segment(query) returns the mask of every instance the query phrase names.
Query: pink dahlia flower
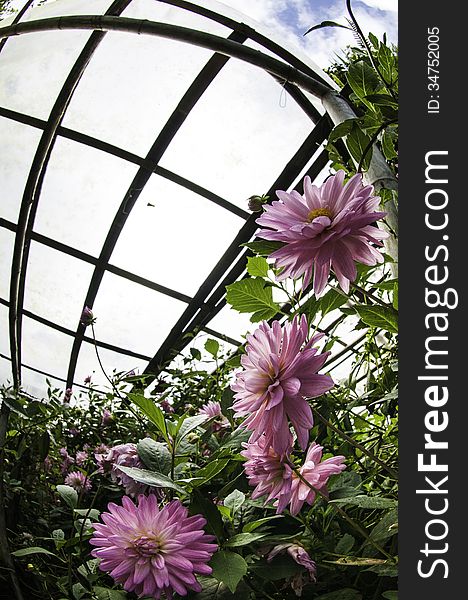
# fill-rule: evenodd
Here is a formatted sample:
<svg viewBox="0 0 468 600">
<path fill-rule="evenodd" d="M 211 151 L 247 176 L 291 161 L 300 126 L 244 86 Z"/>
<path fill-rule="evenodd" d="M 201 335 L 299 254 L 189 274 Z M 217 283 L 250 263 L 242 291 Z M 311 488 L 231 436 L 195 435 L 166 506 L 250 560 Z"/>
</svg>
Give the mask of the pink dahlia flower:
<svg viewBox="0 0 468 600">
<path fill-rule="evenodd" d="M 240 453 L 249 460 L 244 464 L 245 472 L 251 486 L 256 486 L 252 494 L 252 499 L 256 499 L 266 495 L 265 503 L 275 499 L 276 512 L 279 514 L 283 512 L 290 500 L 291 492 L 291 477 L 292 471 L 290 467 L 282 461 L 280 456 L 270 447 L 265 447 L 265 439 L 263 435 L 257 442 L 253 443 L 244 444 L 245 449 Z"/>
<path fill-rule="evenodd" d="M 105 408 L 103 411 L 101 421 L 101 425 L 103 426 L 107 426 L 111 424 L 113 420 L 113 418 L 112 413 L 108 410 L 110 409 Z"/>
<path fill-rule="evenodd" d="M 147 485 L 140 483 L 136 481 L 119 469 L 119 466 L 131 467 L 145 469 L 144 465 L 139 457 L 136 444 L 129 443 L 115 446 L 110 449 L 106 455 L 95 455 L 101 473 L 110 472 L 112 481 L 116 482 L 123 486 L 127 495 L 134 497 L 150 490 L 155 491 L 155 488 L 151 488 Z"/>
<path fill-rule="evenodd" d="M 69 486 L 75 489 L 78 493 L 83 492 L 87 492 L 91 489 L 92 485 L 90 481 L 85 474 L 79 471 L 71 471 L 66 477 L 64 483 Z"/>
<path fill-rule="evenodd" d="M 334 272 L 342 289 L 348 294 L 350 282 L 355 280 L 357 275 L 355 261 L 371 266 L 383 261 L 382 255 L 373 245 L 382 246 L 381 240 L 389 235 L 371 224 L 385 216 L 385 212 L 378 212 L 380 198 L 373 195 L 373 186 L 363 186 L 361 174 L 356 174 L 343 186 L 345 174 L 341 169 L 320 187 L 313 185 L 307 175 L 304 180 L 304 196 L 296 192 L 276 191 L 279 200 L 265 206 L 265 211 L 255 222 L 270 229 L 263 229 L 258 233 L 259 237 L 269 240 L 284 242 L 284 246 L 270 254 L 276 263 L 276 267 L 283 267 L 278 279 L 304 277 L 304 288 L 308 285 L 313 276 L 313 285 L 316 295 L 320 294 L 326 285 L 330 270 Z"/>
<path fill-rule="evenodd" d="M 94 524 L 95 531 L 89 543 L 97 547 L 92 551 L 92 555 L 101 560 L 99 566 L 101 570 L 110 573 L 114 580 L 122 584 L 126 592 L 135 592 L 139 597 L 147 596 L 158 600 L 163 592 L 170 600 L 174 591 L 184 597 L 190 589 L 199 593 L 202 589 L 196 578 L 196 574 L 208 575 L 213 571 L 207 564 L 217 549 L 213 536 L 205 534 L 203 528 L 207 521 L 200 515 L 188 516 L 188 510 L 176 499 L 159 510 L 155 496 L 151 495 L 147 497 L 140 495 L 137 507 L 127 496 L 122 499 L 122 507 L 110 502 L 108 512 L 102 514 L 103 524 Z"/>
<path fill-rule="evenodd" d="M 60 467 L 61 469 L 62 474 L 66 473 L 68 469 L 75 461 L 75 460 L 68 452 L 67 448 L 63 447 L 59 449 L 59 453 L 62 458 L 63 459 Z"/>
<path fill-rule="evenodd" d="M 80 450 L 82 451 L 77 451 L 76 456 L 76 464 L 78 465 L 82 465 L 88 458 L 88 453 L 84 450 Z"/>
<path fill-rule="evenodd" d="M 309 446 L 304 464 L 299 470 L 301 476 L 315 488 L 328 496 L 328 492 L 326 485 L 330 476 L 339 473 L 347 467 L 343 464 L 345 456 L 336 456 L 322 461 L 322 454 L 323 448 L 314 442 Z M 293 516 L 298 514 L 305 502 L 312 505 L 315 500 L 316 492 L 308 486 L 294 473 L 292 477 L 290 511 Z"/>
<path fill-rule="evenodd" d="M 301 449 L 306 449 L 308 441 L 308 433 L 313 425 L 312 411 L 305 397 L 314 398 L 331 389 L 334 384 L 330 376 L 316 373 L 324 364 L 330 352 L 317 354 L 317 349 L 313 345 L 322 335 L 313 336 L 307 343 L 308 327 L 305 315 L 296 318 L 282 327 L 278 321 L 273 321 L 271 328 L 265 320 L 253 334 L 247 336 L 246 352 L 241 359 L 243 370 L 237 373 L 237 380 L 231 387 L 236 394 L 233 406 L 237 417 L 248 416 L 243 425 L 253 432 L 250 441 L 254 442 L 265 434 L 265 447 L 271 446 L 276 453 L 282 455 L 291 447 L 288 418 L 295 429 Z"/>
<path fill-rule="evenodd" d="M 209 401 L 199 409 L 198 414 L 205 415 L 209 418 L 213 418 L 217 419 L 212 423 L 212 431 L 218 431 L 224 427 L 228 426 L 229 422 L 226 417 L 222 413 L 221 406 L 218 401 Z"/>
</svg>

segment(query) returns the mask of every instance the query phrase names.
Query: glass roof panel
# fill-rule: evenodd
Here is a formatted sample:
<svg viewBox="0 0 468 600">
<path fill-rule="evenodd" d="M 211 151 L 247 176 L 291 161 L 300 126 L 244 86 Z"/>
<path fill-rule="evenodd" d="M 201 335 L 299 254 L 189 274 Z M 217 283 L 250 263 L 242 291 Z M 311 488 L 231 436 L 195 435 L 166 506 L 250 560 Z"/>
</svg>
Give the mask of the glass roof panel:
<svg viewBox="0 0 468 600">
<path fill-rule="evenodd" d="M 0 164 L 0 177 L 2 193 L 2 200 L 0 204 L 0 216 L 12 222 L 17 223 L 19 209 L 26 182 L 35 152 L 42 132 L 32 127 L 18 123 L 7 118 L 0 118 L 0 136 L 2 148 L 2 154 Z M 0 106 L 4 105 L 5 98 L 0 81 Z"/>
<path fill-rule="evenodd" d="M 0 257 L 0 298 L 7 300 L 9 299 L 10 287 L 10 281 L 11 265 L 13 253 L 14 233 L 0 226 L 0 250 L 1 248 Z M 3 329 L 0 331 L 5 331 L 5 338 L 7 329 Z"/>
<path fill-rule="evenodd" d="M 99 150 L 59 137 L 56 142 L 45 177 L 35 223 L 35 231 L 98 257 L 111 224 L 138 167 Z"/>
<path fill-rule="evenodd" d="M 9 338 L 7 334 L 9 329 L 8 320 L 8 308 L 2 304 L 0 304 L 0 331 L 3 333 L 0 336 L 0 353 L 10 358 L 10 351 Z M 8 364 L 9 375 L 11 375 L 11 363 Z"/>
<path fill-rule="evenodd" d="M 245 221 L 241 218 L 188 190 L 161 177 L 153 175 L 141 194 L 128 218 L 110 261 L 113 265 L 132 271 L 139 275 L 175 290 L 193 296 Z"/>
<path fill-rule="evenodd" d="M 313 123 L 291 98 L 283 106 L 281 86 L 267 73 L 232 58 L 227 64 L 195 107 L 163 157 L 161 162 L 162 166 L 175 171 L 224 197 L 231 202 L 245 209 L 249 196 L 266 192 L 313 127 Z"/>
<path fill-rule="evenodd" d="M 87 288 L 91 278 L 93 267 L 89 264 L 33 241 L 31 245 L 27 275 L 24 308 L 39 316 L 75 331 L 79 321 Z"/>
<path fill-rule="evenodd" d="M 186 44 L 152 36 L 140 36 L 130 33 L 108 32 L 94 54 L 75 92 L 63 121 L 64 126 L 72 128 L 140 155 L 145 156 L 159 133 L 196 76 L 213 54 L 209 51 Z"/>
<path fill-rule="evenodd" d="M 105 273 L 103 280 L 92 311 L 97 319 L 95 327 L 97 339 L 137 352 L 149 357 L 153 355 L 185 308 L 186 304 L 118 276 L 111 273 Z"/>
</svg>

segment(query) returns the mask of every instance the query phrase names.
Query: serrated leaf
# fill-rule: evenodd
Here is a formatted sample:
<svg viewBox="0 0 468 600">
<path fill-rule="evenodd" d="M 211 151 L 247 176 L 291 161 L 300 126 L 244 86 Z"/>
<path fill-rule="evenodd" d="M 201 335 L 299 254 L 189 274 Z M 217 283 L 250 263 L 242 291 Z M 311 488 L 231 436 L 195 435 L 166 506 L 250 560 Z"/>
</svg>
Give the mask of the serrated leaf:
<svg viewBox="0 0 468 600">
<path fill-rule="evenodd" d="M 245 501 L 246 498 L 244 493 L 236 489 L 227 496 L 224 500 L 223 504 L 229 508 L 230 508 L 233 515 L 238 511 Z"/>
<path fill-rule="evenodd" d="M 55 556 L 55 554 L 46 549 L 39 547 L 31 547 L 27 548 L 24 548 L 11 552 L 12 555 L 18 558 L 31 555 L 34 554 L 43 554 Z"/>
<path fill-rule="evenodd" d="M 206 341 L 204 345 L 205 350 L 215 358 L 217 356 L 219 349 L 220 346 L 218 341 L 211 338 L 207 340 Z"/>
<path fill-rule="evenodd" d="M 230 461 L 230 459 L 220 459 L 212 461 L 205 466 L 196 473 L 197 477 L 201 478 L 200 481 L 197 481 L 193 484 L 197 486 L 207 483 L 211 479 L 220 473 L 227 465 Z"/>
<path fill-rule="evenodd" d="M 351 118 L 353 119 L 348 119 L 336 125 L 329 135 L 328 140 L 329 143 L 333 142 L 348 135 L 353 128 L 358 118 Z"/>
<path fill-rule="evenodd" d="M 332 311 L 338 308 L 348 301 L 347 296 L 334 289 L 330 289 L 319 301 L 319 306 L 323 316 Z"/>
<path fill-rule="evenodd" d="M 361 508 L 372 509 L 383 509 L 394 508 L 397 504 L 396 500 L 393 499 L 375 496 L 369 496 L 360 495 L 356 496 L 352 496 L 345 498 L 340 498 L 335 500 L 331 500 L 333 503 L 346 505 L 357 506 Z"/>
<path fill-rule="evenodd" d="M 368 65 L 365 61 L 361 60 L 351 64 L 346 75 L 348 82 L 356 96 L 362 100 L 365 101 L 366 96 L 374 93 L 378 89 L 380 82 L 378 77 L 373 68 Z"/>
<path fill-rule="evenodd" d="M 398 533 L 398 513 L 397 508 L 386 513 L 381 520 L 375 526 L 370 533 L 370 538 L 375 541 L 381 542 L 389 538 Z"/>
<path fill-rule="evenodd" d="M 134 467 L 126 467 L 121 465 L 115 466 L 136 481 L 147 485 L 155 487 L 169 488 L 185 494 L 185 490 L 175 482 L 164 474 Z"/>
<path fill-rule="evenodd" d="M 357 305 L 355 308 L 363 322 L 370 326 L 377 327 L 393 333 L 398 333 L 398 327 L 397 312 L 392 308 L 381 306 Z"/>
<path fill-rule="evenodd" d="M 247 573 L 247 564 L 243 558 L 238 554 L 224 550 L 220 550 L 214 554 L 209 564 L 212 568 L 212 576 L 219 581 L 223 583 L 229 588 L 233 594 L 236 590 L 237 586 L 241 580 Z"/>
<path fill-rule="evenodd" d="M 226 585 L 211 577 L 198 576 L 197 579 L 202 587 L 202 591 L 193 596 L 193 600 L 247 600 L 250 596 L 250 590 L 245 583 L 241 582 L 238 586 L 234 594 L 228 589 Z"/>
<path fill-rule="evenodd" d="M 311 32 L 322 28 L 335 27 L 342 28 L 350 30 L 350 27 L 347 26 L 333 21 L 331 21 L 325 20 L 327 21 L 323 21 L 319 24 L 312 27 L 303 34 L 306 35 Z"/>
<path fill-rule="evenodd" d="M 243 533 L 237 534 L 228 539 L 224 544 L 225 547 L 239 547 L 247 545 L 265 537 L 268 534 L 262 533 L 251 533 L 247 532 Z"/>
<path fill-rule="evenodd" d="M 157 428 L 162 434 L 165 439 L 167 439 L 167 432 L 164 415 L 160 408 L 155 404 L 153 400 L 142 395 L 131 393 L 128 396 L 130 400 L 140 408 L 140 409 Z"/>
<path fill-rule="evenodd" d="M 366 152 L 364 160 L 362 162 L 362 166 L 364 170 L 368 169 L 373 153 L 372 147 L 369 147 L 370 137 L 357 126 L 355 126 L 346 139 L 346 145 L 350 153 L 356 164 L 360 164 L 365 152 Z"/>
<path fill-rule="evenodd" d="M 137 444 L 137 451 L 139 456 L 148 470 L 159 472 L 166 475 L 170 472 L 171 466 L 171 454 L 166 444 L 154 440 L 150 438 L 145 438 Z"/>
<path fill-rule="evenodd" d="M 283 242 L 263 240 L 258 240 L 242 244 L 242 246 L 248 247 L 251 250 L 258 255 L 264 256 L 268 256 L 285 245 Z"/>
<path fill-rule="evenodd" d="M 258 256 L 253 257 L 248 257 L 247 262 L 247 271 L 250 276 L 255 277 L 267 277 L 269 267 L 268 263 L 264 257 Z"/>
<path fill-rule="evenodd" d="M 280 309 L 279 305 L 273 301 L 271 286 L 266 286 L 262 279 L 249 279 L 251 278 L 238 281 L 226 287 L 227 291 L 226 298 L 227 302 L 237 311 L 243 313 L 254 313 L 255 320 L 269 319 L 278 313 Z"/>
<path fill-rule="evenodd" d="M 392 135 L 387 132 L 383 132 L 381 143 L 382 145 L 382 150 L 386 159 L 391 160 L 397 157 L 397 153 L 395 149 L 394 140 Z"/>
<path fill-rule="evenodd" d="M 56 486 L 56 491 L 66 503 L 70 507 L 73 509 L 77 507 L 78 501 L 78 494 L 75 489 L 67 485 L 61 484 Z"/>
</svg>

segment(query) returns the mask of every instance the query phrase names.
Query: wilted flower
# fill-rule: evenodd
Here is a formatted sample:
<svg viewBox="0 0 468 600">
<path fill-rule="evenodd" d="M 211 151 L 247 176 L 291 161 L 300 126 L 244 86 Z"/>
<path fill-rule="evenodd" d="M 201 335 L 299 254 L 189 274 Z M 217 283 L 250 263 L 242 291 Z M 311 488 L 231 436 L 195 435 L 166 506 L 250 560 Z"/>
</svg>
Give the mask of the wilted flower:
<svg viewBox="0 0 468 600">
<path fill-rule="evenodd" d="M 72 390 L 71 388 L 67 388 L 64 393 L 64 402 L 69 402 L 72 396 Z"/>
<path fill-rule="evenodd" d="M 103 473 L 110 471 L 111 479 L 124 487 L 126 494 L 134 497 L 149 490 L 155 493 L 158 493 L 156 488 L 152 488 L 136 481 L 119 469 L 119 466 L 131 467 L 143 469 L 144 465 L 139 457 L 136 444 L 129 443 L 127 444 L 122 444 L 112 447 L 106 455 L 101 455 L 98 460 L 96 453 L 95 456 L 99 465 L 99 471 Z"/>
<path fill-rule="evenodd" d="M 76 464 L 81 465 L 86 461 L 88 457 L 88 453 L 84 450 L 80 450 L 82 451 L 77 451 L 76 454 L 75 458 L 76 460 Z"/>
<path fill-rule="evenodd" d="M 91 489 L 92 485 L 90 481 L 85 474 L 79 471 L 72 471 L 66 476 L 65 480 L 65 484 L 75 489 L 78 493 L 83 492 L 87 492 Z"/>
<path fill-rule="evenodd" d="M 320 187 L 313 185 L 307 175 L 304 180 L 304 196 L 296 192 L 276 191 L 279 200 L 265 206 L 264 212 L 255 222 L 270 229 L 262 229 L 257 235 L 262 238 L 281 242 L 285 245 L 270 255 L 282 269 L 277 279 L 304 277 L 304 288 L 308 285 L 313 275 L 313 286 L 316 294 L 320 294 L 326 285 L 331 268 L 334 272 L 342 289 L 347 293 L 350 282 L 355 280 L 357 274 L 355 261 L 369 266 L 383 261 L 382 255 L 372 244 L 382 246 L 381 240 L 387 237 L 387 233 L 370 224 L 384 217 L 386 213 L 378 211 L 380 198 L 373 195 L 373 186 L 363 186 L 361 174 L 356 174 L 343 186 L 345 172 L 340 170 Z"/>
<path fill-rule="evenodd" d="M 322 492 L 323 494 L 328 495 L 328 491 L 326 485 L 330 476 L 339 473 L 347 467 L 343 464 L 345 456 L 335 456 L 322 461 L 322 455 L 323 447 L 313 442 L 309 447 L 306 456 L 305 462 L 299 470 L 302 477 L 314 488 Z M 294 473 L 292 477 L 290 511 L 292 515 L 298 514 L 305 502 L 311 505 L 315 500 L 316 492 L 305 483 Z"/>
<path fill-rule="evenodd" d="M 294 543 L 285 543 L 276 546 L 270 551 L 267 557 L 267 561 L 270 562 L 278 554 L 285 552 L 291 556 L 296 563 L 302 566 L 307 570 L 307 574 L 303 573 L 296 574 L 290 581 L 291 586 L 296 595 L 300 597 L 302 594 L 302 587 L 308 583 L 316 581 L 316 564 L 310 557 L 307 551 L 301 545 Z"/>
<path fill-rule="evenodd" d="M 113 420 L 113 418 L 112 414 L 106 407 L 103 411 L 102 415 L 101 424 L 103 426 L 107 426 L 111 424 Z"/>
<path fill-rule="evenodd" d="M 253 443 L 243 444 L 245 449 L 240 453 L 249 460 L 244 464 L 244 469 L 250 485 L 256 486 L 252 494 L 252 499 L 256 499 L 263 496 L 266 496 L 265 504 L 271 500 L 276 499 L 277 514 L 283 512 L 290 500 L 291 492 L 291 478 L 292 470 L 271 447 L 265 447 L 265 438 L 263 435 L 257 442 Z"/>
<path fill-rule="evenodd" d="M 63 448 L 60 448 L 59 453 L 62 458 L 61 469 L 62 474 L 66 473 L 68 469 L 71 464 L 74 464 L 75 461 L 73 457 L 69 455 L 68 451 L 65 447 L 61 447 Z"/>
<path fill-rule="evenodd" d="M 307 343 L 308 327 L 305 315 L 296 318 L 282 327 L 278 321 L 273 321 L 271 328 L 265 320 L 253 334 L 247 336 L 246 354 L 241 357 L 242 371 L 238 372 L 236 382 L 230 386 L 236 394 L 233 406 L 237 417 L 248 416 L 243 425 L 253 432 L 250 441 L 254 442 L 264 434 L 266 447 L 270 446 L 281 456 L 289 449 L 290 441 L 289 418 L 296 432 L 299 443 L 304 450 L 307 445 L 309 431 L 313 425 L 312 411 L 305 397 L 314 398 L 331 389 L 334 384 L 330 376 L 317 374 L 330 353 L 319 354 L 313 345 L 322 335 L 313 336 Z"/>
<path fill-rule="evenodd" d="M 85 306 L 83 310 L 81 315 L 80 320 L 81 325 L 85 326 L 85 327 L 95 322 L 95 318 L 91 309 L 87 306 Z"/>
<path fill-rule="evenodd" d="M 91 382 L 91 375 L 89 375 L 84 379 L 84 383 L 86 384 L 90 384 Z"/>
<path fill-rule="evenodd" d="M 176 499 L 159 510 L 155 496 L 139 496 L 138 507 L 127 497 L 122 498 L 122 507 L 110 502 L 108 512 L 101 515 L 105 524 L 93 524 L 95 531 L 89 543 L 97 547 L 92 552 L 93 556 L 100 559 L 99 569 L 108 573 L 128 592 L 135 592 L 139 597 L 148 596 L 158 600 L 163 592 L 169 600 L 174 592 L 185 597 L 189 590 L 199 592 L 203 589 L 196 579 L 197 574 L 208 575 L 213 571 L 207 564 L 217 549 L 213 536 L 205 534 L 203 528 L 207 521 L 200 515 L 188 516 L 188 510 Z"/>
</svg>

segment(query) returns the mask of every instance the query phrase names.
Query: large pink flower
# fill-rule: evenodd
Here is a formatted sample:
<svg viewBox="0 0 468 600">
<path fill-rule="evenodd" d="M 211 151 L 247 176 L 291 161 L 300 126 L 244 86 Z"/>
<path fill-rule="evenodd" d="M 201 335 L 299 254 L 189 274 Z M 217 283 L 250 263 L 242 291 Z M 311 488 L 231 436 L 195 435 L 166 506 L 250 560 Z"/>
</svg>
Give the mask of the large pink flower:
<svg viewBox="0 0 468 600">
<path fill-rule="evenodd" d="M 308 433 L 313 425 L 312 411 L 305 397 L 314 398 L 324 393 L 333 387 L 334 383 L 330 376 L 317 374 L 330 352 L 319 354 L 313 344 L 323 336 L 315 335 L 306 343 L 308 332 L 307 318 L 303 315 L 300 320 L 296 318 L 282 327 L 278 321 L 273 321 L 271 328 L 267 322 L 262 322 L 254 334 L 247 336 L 246 354 L 240 359 L 244 370 L 237 373 L 236 381 L 231 387 L 236 394 L 233 406 L 237 417 L 248 416 L 243 425 L 254 432 L 249 441 L 254 442 L 265 434 L 265 447 L 271 446 L 276 453 L 282 455 L 289 450 L 291 437 L 288 420 L 292 423 L 302 449 L 306 448 L 308 441 Z"/>
<path fill-rule="evenodd" d="M 256 499 L 263 496 L 266 496 L 265 504 L 271 500 L 276 499 L 277 515 L 283 512 L 290 500 L 291 492 L 291 478 L 292 470 L 271 447 L 265 447 L 265 439 L 263 435 L 257 442 L 253 443 L 244 444 L 245 449 L 240 453 L 248 459 L 244 465 L 244 470 L 251 486 L 256 486 L 252 494 L 252 499 Z"/>
<path fill-rule="evenodd" d="M 304 288 L 308 285 L 313 275 L 313 286 L 316 294 L 320 294 L 326 285 L 330 270 L 334 272 L 342 289 L 347 293 L 350 282 L 356 280 L 356 261 L 370 266 L 383 261 L 382 255 L 372 244 L 382 246 L 381 240 L 389 235 L 371 224 L 385 216 L 385 212 L 378 212 L 380 198 L 373 195 L 373 186 L 363 186 L 361 174 L 356 174 L 343 186 L 345 174 L 341 169 L 320 187 L 313 185 L 307 175 L 304 180 L 304 196 L 296 192 L 276 191 L 279 200 L 265 206 L 265 211 L 255 222 L 270 229 L 262 229 L 257 235 L 268 240 L 284 242 L 284 246 L 270 254 L 276 260 L 276 267 L 283 267 L 278 279 L 304 277 Z"/>
<path fill-rule="evenodd" d="M 110 502 L 108 506 L 109 512 L 101 514 L 104 524 L 94 524 L 95 531 L 89 543 L 97 547 L 91 554 L 100 560 L 99 568 L 108 573 L 129 592 L 135 592 L 139 597 L 147 596 L 158 600 L 163 592 L 169 600 L 174 591 L 183 597 L 190 589 L 200 593 L 202 589 L 196 578 L 195 574 L 208 575 L 213 571 L 207 564 L 217 548 L 213 536 L 205 534 L 203 528 L 207 521 L 200 515 L 188 516 L 188 510 L 176 499 L 159 510 L 155 495 L 139 496 L 138 507 L 127 497 L 122 498 L 122 507 Z"/>
<path fill-rule="evenodd" d="M 339 473 L 347 467 L 343 464 L 345 456 L 335 456 L 322 461 L 322 455 L 323 447 L 313 442 L 309 447 L 307 452 L 305 461 L 303 465 L 299 470 L 302 477 L 307 481 L 316 489 L 328 496 L 328 492 L 326 485 L 330 476 Z M 294 473 L 292 477 L 290 511 L 292 515 L 297 515 L 305 502 L 312 505 L 315 500 L 316 492 L 305 483 Z"/>
</svg>

